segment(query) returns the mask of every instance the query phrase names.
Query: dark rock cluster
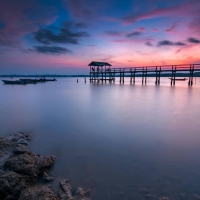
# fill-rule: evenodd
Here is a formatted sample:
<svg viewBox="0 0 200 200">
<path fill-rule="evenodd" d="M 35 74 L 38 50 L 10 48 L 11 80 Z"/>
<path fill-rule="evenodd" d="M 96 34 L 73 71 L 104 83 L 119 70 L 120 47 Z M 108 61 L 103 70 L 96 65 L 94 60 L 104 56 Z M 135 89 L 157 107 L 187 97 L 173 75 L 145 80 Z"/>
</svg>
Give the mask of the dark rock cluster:
<svg viewBox="0 0 200 200">
<path fill-rule="evenodd" d="M 84 188 L 78 187 L 72 194 L 72 188 L 69 183 L 67 179 L 60 182 L 61 187 L 60 191 L 56 194 L 50 187 L 44 184 L 42 185 L 37 184 L 38 177 L 42 177 L 43 181 L 52 181 L 54 178 L 54 176 L 49 176 L 49 170 L 53 165 L 56 159 L 56 156 L 41 156 L 37 154 L 32 153 L 30 149 L 27 146 L 31 138 L 30 135 L 23 133 L 18 133 L 13 135 L 5 137 L 0 137 L 0 199 L 5 200 L 47 200 L 90 200 L 90 192 L 83 189 Z"/>
</svg>

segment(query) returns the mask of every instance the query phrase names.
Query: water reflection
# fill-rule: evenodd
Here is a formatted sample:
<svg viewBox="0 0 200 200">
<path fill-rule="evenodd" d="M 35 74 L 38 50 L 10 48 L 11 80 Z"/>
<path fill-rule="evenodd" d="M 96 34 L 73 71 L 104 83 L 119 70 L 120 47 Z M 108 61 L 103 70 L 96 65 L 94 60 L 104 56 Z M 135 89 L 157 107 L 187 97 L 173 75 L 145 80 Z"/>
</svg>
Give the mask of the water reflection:
<svg viewBox="0 0 200 200">
<path fill-rule="evenodd" d="M 57 155 L 57 161 L 53 170 L 57 177 L 57 181 L 63 177 L 68 177 L 73 186 L 81 185 L 86 188 L 91 188 L 95 199 L 99 200 L 106 199 L 157 199 L 161 196 L 167 196 L 172 199 L 192 199 L 196 197 L 192 194 L 200 195 L 198 184 L 200 184 L 199 178 L 200 164 L 199 159 L 200 147 L 199 120 L 200 116 L 199 109 L 200 105 L 199 96 L 200 90 L 199 79 L 193 87 L 188 87 L 186 82 L 178 83 L 175 87 L 171 87 L 168 79 L 161 78 L 161 85 L 156 87 L 154 78 L 149 78 L 148 84 L 142 86 L 139 78 L 134 86 L 129 84 L 129 79 L 125 79 L 125 84 L 86 84 L 81 79 L 77 85 L 76 79 L 61 78 L 55 83 L 20 86 L 10 86 L 0 85 L 2 97 L 0 101 L 1 110 L 0 125 L 4 131 L 0 134 L 7 134 L 19 131 L 31 132 L 34 138 L 31 144 L 32 150 L 41 154 L 52 154 Z"/>
</svg>

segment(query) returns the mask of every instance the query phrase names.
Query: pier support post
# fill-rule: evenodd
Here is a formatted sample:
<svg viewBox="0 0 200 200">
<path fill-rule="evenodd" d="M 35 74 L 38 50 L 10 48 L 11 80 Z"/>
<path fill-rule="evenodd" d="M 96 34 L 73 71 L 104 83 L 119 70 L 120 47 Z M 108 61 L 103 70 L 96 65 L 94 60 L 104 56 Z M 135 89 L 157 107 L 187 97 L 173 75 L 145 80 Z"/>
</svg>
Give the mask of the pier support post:
<svg viewBox="0 0 200 200">
<path fill-rule="evenodd" d="M 121 83 L 121 67 L 120 69 L 120 85 Z"/>
<path fill-rule="evenodd" d="M 133 77 L 132 72 L 132 67 L 130 70 L 131 77 L 130 75 L 130 82 L 132 85 L 132 75 Z"/>
<path fill-rule="evenodd" d="M 145 85 L 147 82 L 147 68 L 146 66 L 145 77 Z"/>
<path fill-rule="evenodd" d="M 155 83 L 157 86 L 158 82 L 158 77 L 157 66 L 156 67 L 156 79 Z"/>
<path fill-rule="evenodd" d="M 90 84 L 92 82 L 91 77 L 91 65 L 90 68 Z"/>
<path fill-rule="evenodd" d="M 143 66 L 142 73 L 142 84 L 143 86 L 144 78 L 144 68 Z"/>
<path fill-rule="evenodd" d="M 193 75 L 194 69 L 194 65 L 190 65 L 190 71 L 188 84 L 190 86 L 194 85 L 193 84 Z"/>
<path fill-rule="evenodd" d="M 176 69 L 176 66 L 172 66 L 172 70 L 171 79 L 171 85 L 175 85 Z"/>
</svg>

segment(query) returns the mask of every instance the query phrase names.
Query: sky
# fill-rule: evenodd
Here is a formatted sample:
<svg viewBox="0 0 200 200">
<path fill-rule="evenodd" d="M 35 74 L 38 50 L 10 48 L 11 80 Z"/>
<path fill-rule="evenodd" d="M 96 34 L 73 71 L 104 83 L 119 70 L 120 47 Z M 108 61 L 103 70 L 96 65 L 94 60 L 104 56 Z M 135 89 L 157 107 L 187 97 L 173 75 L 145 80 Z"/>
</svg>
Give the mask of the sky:
<svg viewBox="0 0 200 200">
<path fill-rule="evenodd" d="M 156 66 L 195 63 L 200 63 L 200 0 L 137 0 L 108 0 L 104 1 L 100 0 L 0 0 L 0 74 L 70 74 L 89 74 L 89 69 L 88 64 L 92 61 L 97 61 L 108 62 L 114 67 Z"/>
</svg>

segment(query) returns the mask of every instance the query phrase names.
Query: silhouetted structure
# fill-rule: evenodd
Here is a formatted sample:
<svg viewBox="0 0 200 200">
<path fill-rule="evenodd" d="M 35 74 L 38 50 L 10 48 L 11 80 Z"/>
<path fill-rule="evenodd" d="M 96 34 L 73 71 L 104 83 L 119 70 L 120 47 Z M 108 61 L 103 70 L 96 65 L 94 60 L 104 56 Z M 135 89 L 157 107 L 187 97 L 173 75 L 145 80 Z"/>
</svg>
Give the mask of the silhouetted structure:
<svg viewBox="0 0 200 200">
<path fill-rule="evenodd" d="M 171 73 L 171 85 L 175 85 L 176 79 L 177 81 L 181 80 L 176 78 L 176 73 L 179 72 L 189 72 L 189 78 L 188 85 L 193 85 L 193 81 L 194 73 L 200 71 L 200 64 L 194 64 L 174 65 L 154 66 L 144 67 L 140 67 L 120 68 L 111 68 L 112 65 L 106 62 L 99 62 L 93 61 L 87 66 L 90 66 L 90 82 L 103 82 L 108 80 L 111 84 L 111 82 L 115 82 L 115 79 L 116 75 L 119 75 L 120 81 L 120 83 L 124 83 L 124 77 L 126 76 L 130 77 L 130 83 L 135 83 L 135 79 L 136 73 L 140 74 L 142 78 L 142 84 L 146 84 L 147 80 L 148 74 L 154 74 L 156 79 L 154 84 L 159 85 L 160 83 L 161 72 L 167 73 Z"/>
<path fill-rule="evenodd" d="M 105 83 L 108 79 L 109 82 L 114 81 L 114 76 L 113 78 L 114 73 L 111 73 L 111 68 L 110 68 L 112 65 L 106 62 L 99 62 L 93 61 L 87 66 L 90 66 L 90 82 L 96 82 L 103 81 L 101 82 L 105 81 Z"/>
</svg>

